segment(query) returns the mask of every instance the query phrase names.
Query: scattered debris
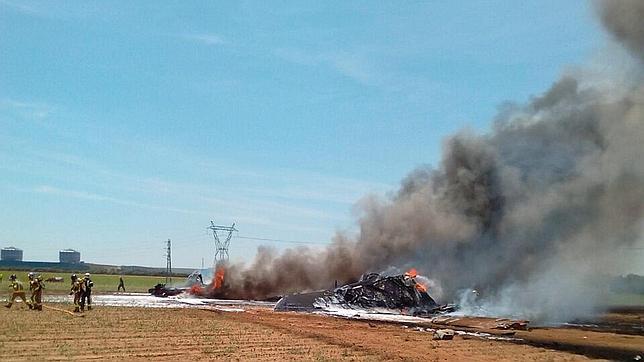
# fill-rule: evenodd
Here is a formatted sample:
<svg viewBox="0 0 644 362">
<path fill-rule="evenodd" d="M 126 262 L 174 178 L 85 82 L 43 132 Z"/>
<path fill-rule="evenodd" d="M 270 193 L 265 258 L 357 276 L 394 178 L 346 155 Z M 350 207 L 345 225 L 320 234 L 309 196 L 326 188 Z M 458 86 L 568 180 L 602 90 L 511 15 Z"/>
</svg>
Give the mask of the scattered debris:
<svg viewBox="0 0 644 362">
<path fill-rule="evenodd" d="M 430 319 L 432 323 L 454 327 L 476 328 L 482 330 L 502 330 L 506 331 L 515 330 L 527 330 L 529 321 L 525 320 L 517 320 L 502 318 L 493 319 L 488 317 L 468 316 L 463 316 L 445 315 L 443 316 L 436 316 Z"/>
<path fill-rule="evenodd" d="M 530 321 L 524 320 L 517 320 L 501 319 L 497 319 L 496 322 L 498 322 L 494 329 L 513 330 L 527 330 L 527 326 L 529 322 Z"/>
<path fill-rule="evenodd" d="M 489 333 L 481 332 L 472 332 L 462 331 L 456 330 L 455 333 L 465 339 L 470 338 L 474 338 L 490 340 L 513 341 L 521 341 L 522 339 L 513 337 L 514 333 L 507 335 L 494 335 Z"/>
<path fill-rule="evenodd" d="M 451 329 L 440 329 L 435 331 L 434 330 L 433 339 L 436 340 L 450 340 L 454 339 L 455 331 Z"/>
<path fill-rule="evenodd" d="M 148 292 L 153 295 L 159 297 L 165 297 L 178 295 L 185 292 L 200 297 L 207 297 L 210 292 L 209 285 L 205 285 L 203 277 L 199 270 L 193 272 L 182 282 L 176 283 L 171 286 L 163 283 L 156 284 L 153 288 L 148 289 Z M 223 278 L 223 273 L 220 277 Z"/>
<path fill-rule="evenodd" d="M 274 309 L 277 311 L 312 311 L 316 309 L 322 309 L 314 304 L 316 304 L 318 300 L 335 297 L 333 291 L 326 291 L 320 291 L 305 293 L 297 293 L 284 296 L 277 302 Z"/>
<path fill-rule="evenodd" d="M 186 288 L 172 287 L 166 287 L 166 285 L 162 283 L 161 283 L 154 285 L 154 288 L 151 288 L 147 291 L 151 294 L 158 297 L 164 297 L 173 296 L 177 295 L 186 291 Z"/>
<path fill-rule="evenodd" d="M 275 307 L 275 311 L 311 311 L 317 309 L 325 309 L 329 306 L 345 306 L 351 308 L 361 308 L 366 310 L 383 309 L 409 315 L 422 316 L 455 311 L 455 305 L 439 305 L 427 294 L 427 288 L 416 280 L 416 273 L 413 269 L 405 274 L 392 276 L 383 276 L 377 273 L 370 273 L 363 275 L 359 281 L 330 290 L 288 295 L 279 300 Z"/>
</svg>

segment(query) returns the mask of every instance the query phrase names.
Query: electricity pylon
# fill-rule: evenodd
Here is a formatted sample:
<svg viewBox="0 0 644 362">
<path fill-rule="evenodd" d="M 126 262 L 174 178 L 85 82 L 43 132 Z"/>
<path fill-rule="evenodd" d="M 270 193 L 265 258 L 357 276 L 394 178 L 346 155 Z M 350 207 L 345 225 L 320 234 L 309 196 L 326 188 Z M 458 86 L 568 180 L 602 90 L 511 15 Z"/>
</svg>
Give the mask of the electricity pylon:
<svg viewBox="0 0 644 362">
<path fill-rule="evenodd" d="M 215 250 L 214 265 L 216 265 L 223 262 L 224 263 L 228 262 L 229 258 L 229 247 L 233 232 L 238 231 L 235 227 L 235 222 L 230 227 L 226 226 L 215 225 L 211 219 L 211 224 L 208 229 L 212 230 L 215 241 Z M 218 232 L 227 232 L 225 240 L 221 241 Z"/>
</svg>

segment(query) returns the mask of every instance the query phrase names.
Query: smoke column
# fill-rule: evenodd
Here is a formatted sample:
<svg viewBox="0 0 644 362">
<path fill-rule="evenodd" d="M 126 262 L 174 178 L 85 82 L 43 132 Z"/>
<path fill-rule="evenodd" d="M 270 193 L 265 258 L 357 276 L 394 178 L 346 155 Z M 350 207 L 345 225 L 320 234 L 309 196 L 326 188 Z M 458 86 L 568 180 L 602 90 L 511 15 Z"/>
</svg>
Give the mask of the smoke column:
<svg viewBox="0 0 644 362">
<path fill-rule="evenodd" d="M 437 168 L 424 167 L 413 171 L 404 179 L 395 195 L 388 198 L 368 197 L 360 202 L 359 235 L 352 237 L 338 233 L 329 247 L 321 251 L 304 248 L 290 249 L 279 255 L 267 246 L 259 248 L 255 261 L 247 267 L 232 265 L 226 274 L 229 297 L 256 298 L 332 286 L 334 280 L 345 282 L 356 280 L 364 272 L 413 266 L 436 283 L 443 295 L 434 296 L 445 301 L 458 301 L 462 290 L 478 289 L 485 313 L 500 315 L 517 315 L 543 322 L 560 321 L 593 312 L 602 301 L 601 289 L 594 283 L 606 267 L 619 262 L 619 248 L 627 247 L 642 239 L 644 203 L 644 68 L 641 63 L 628 76 L 629 84 L 608 78 L 599 82 L 582 74 L 565 75 L 541 95 L 522 105 L 505 105 L 493 121 L 492 132 L 483 135 L 465 130 L 444 140 L 442 161 Z M 644 1 L 598 1 L 597 10 L 606 29 L 640 61 L 644 61 Z"/>
</svg>

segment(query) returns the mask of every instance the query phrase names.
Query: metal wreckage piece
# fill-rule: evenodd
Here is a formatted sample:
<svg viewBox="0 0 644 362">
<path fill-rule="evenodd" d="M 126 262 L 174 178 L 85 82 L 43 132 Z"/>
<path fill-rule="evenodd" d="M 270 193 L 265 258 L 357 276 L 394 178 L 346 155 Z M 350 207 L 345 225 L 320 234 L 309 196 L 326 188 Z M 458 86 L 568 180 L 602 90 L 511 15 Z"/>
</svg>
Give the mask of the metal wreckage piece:
<svg viewBox="0 0 644 362">
<path fill-rule="evenodd" d="M 166 284 L 160 283 L 149 289 L 148 288 L 148 292 L 153 295 L 159 297 L 163 297 L 174 296 L 184 292 L 188 289 L 186 288 L 166 286 Z"/>
<path fill-rule="evenodd" d="M 174 296 L 191 290 L 194 286 L 203 287 L 204 285 L 203 278 L 202 274 L 198 271 L 194 271 L 187 277 L 185 281 L 176 285 L 167 285 L 164 283 L 160 283 L 156 284 L 153 288 L 148 289 L 148 292 L 152 295 L 159 297 L 163 297 Z"/>
<path fill-rule="evenodd" d="M 453 305 L 439 305 L 427 292 L 425 287 L 415 281 L 415 275 L 406 274 L 391 276 L 383 276 L 377 273 L 369 273 L 363 275 L 359 281 L 330 290 L 312 292 L 287 295 L 281 298 L 275 306 L 275 311 L 311 311 L 331 306 L 350 308 L 399 310 L 405 314 L 417 316 L 432 315 L 454 311 L 457 307 Z"/>
</svg>

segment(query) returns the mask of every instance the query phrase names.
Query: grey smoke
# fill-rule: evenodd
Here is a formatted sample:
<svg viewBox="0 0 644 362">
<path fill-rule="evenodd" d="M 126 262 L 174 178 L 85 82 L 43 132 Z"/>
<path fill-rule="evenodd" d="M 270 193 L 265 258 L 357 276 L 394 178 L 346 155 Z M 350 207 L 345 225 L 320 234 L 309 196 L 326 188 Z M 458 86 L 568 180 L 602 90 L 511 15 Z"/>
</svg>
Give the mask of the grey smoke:
<svg viewBox="0 0 644 362">
<path fill-rule="evenodd" d="M 620 262 L 620 248 L 631 246 L 642 238 L 644 206 L 644 85 L 641 81 L 642 69 L 638 69 L 632 83 L 605 88 L 579 75 L 565 75 L 543 94 L 522 105 L 506 105 L 498 114 L 488 135 L 465 130 L 444 140 L 442 161 L 437 168 L 423 166 L 407 175 L 395 195 L 385 198 L 370 195 L 360 202 L 359 233 L 354 237 L 339 232 L 330 246 L 320 252 L 306 248 L 291 249 L 281 254 L 265 247 L 260 248 L 255 261 L 249 267 L 231 266 L 226 280 L 229 297 L 259 298 L 290 292 L 331 287 L 334 281 L 347 282 L 355 280 L 364 272 L 379 271 L 392 267 L 404 270 L 412 266 L 429 277 L 444 301 L 457 301 L 463 291 L 479 290 L 479 302 L 486 314 L 516 315 L 543 321 L 560 321 L 595 311 L 603 302 L 603 291 L 596 279 Z M 602 1 L 598 5 L 602 22 L 625 46 L 642 59 L 644 1 Z"/>
<path fill-rule="evenodd" d="M 617 40 L 622 43 L 637 57 L 644 61 L 644 20 L 644 2 L 640 0 L 602 0 L 598 7 L 601 19 L 604 25 Z"/>
</svg>

